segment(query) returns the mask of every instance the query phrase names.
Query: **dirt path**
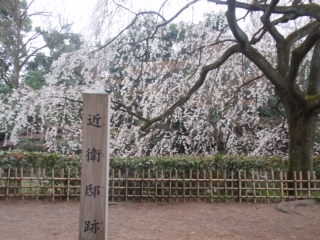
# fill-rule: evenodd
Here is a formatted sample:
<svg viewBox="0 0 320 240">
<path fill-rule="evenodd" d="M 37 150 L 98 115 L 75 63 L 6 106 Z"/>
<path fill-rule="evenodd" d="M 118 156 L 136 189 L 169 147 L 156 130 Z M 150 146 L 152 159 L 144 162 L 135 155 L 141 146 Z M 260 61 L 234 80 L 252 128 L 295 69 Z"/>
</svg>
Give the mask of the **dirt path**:
<svg viewBox="0 0 320 240">
<path fill-rule="evenodd" d="M 109 239 L 211 239 L 304 239 L 319 239 L 320 233 L 320 204 L 310 207 L 300 207 L 296 209 L 303 215 L 290 215 L 279 212 L 275 209 L 276 204 L 259 204 L 230 202 L 226 203 L 215 203 L 193 202 L 179 203 L 134 203 L 109 206 Z M 23 201 L 11 199 L 7 202 L 0 200 L 0 240 L 25 240 L 58 240 L 74 240 L 78 239 L 79 202 L 70 202 L 60 201 L 52 202 L 28 200 Z"/>
</svg>

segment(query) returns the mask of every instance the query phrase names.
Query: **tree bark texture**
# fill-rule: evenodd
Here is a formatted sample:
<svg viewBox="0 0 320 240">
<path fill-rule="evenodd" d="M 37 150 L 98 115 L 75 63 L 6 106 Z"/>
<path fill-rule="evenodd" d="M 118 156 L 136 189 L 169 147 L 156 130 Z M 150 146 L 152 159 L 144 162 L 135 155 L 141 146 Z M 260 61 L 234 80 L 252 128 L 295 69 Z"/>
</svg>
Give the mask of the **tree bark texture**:
<svg viewBox="0 0 320 240">
<path fill-rule="evenodd" d="M 302 170 L 303 179 L 307 179 L 308 175 L 308 171 L 313 171 L 313 165 L 314 146 L 317 118 L 317 113 L 315 112 L 310 114 L 304 112 L 300 110 L 291 110 L 287 116 L 288 125 L 289 129 L 289 152 L 288 175 L 288 179 L 294 179 L 294 171 L 298 173 Z"/>
</svg>

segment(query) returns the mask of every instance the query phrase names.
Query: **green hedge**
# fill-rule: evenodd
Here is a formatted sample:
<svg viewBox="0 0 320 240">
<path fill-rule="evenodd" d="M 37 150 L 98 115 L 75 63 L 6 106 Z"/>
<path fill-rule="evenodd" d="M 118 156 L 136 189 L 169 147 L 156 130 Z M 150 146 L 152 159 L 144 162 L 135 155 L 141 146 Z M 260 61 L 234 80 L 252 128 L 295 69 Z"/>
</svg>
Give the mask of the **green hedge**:
<svg viewBox="0 0 320 240">
<path fill-rule="evenodd" d="M 190 170 L 218 170 L 237 171 L 241 170 L 244 171 L 258 170 L 263 171 L 272 169 L 281 171 L 286 169 L 287 161 L 280 157 L 257 157 L 220 155 L 206 156 L 189 156 L 181 155 L 179 156 L 168 156 L 156 157 L 152 156 L 144 157 L 113 157 L 110 162 L 110 167 L 123 171 L 127 169 L 132 170 L 165 169 L 165 170 L 174 169 L 189 171 Z"/>
<path fill-rule="evenodd" d="M 276 156 L 268 156 L 256 157 L 223 155 L 203 156 L 192 156 L 181 155 L 177 156 L 163 156 L 157 157 L 153 156 L 141 157 L 122 157 L 116 156 L 110 158 L 110 168 L 112 168 L 116 171 L 120 170 L 123 172 L 127 169 L 141 171 L 139 170 L 158 169 L 171 170 L 178 169 L 179 171 L 200 170 L 215 170 L 240 171 L 238 170 L 247 171 L 257 170 L 260 171 L 270 171 L 268 170 L 285 171 L 287 168 L 287 158 Z M 55 153 L 39 152 L 29 152 L 17 149 L 10 151 L 0 151 L 0 167 L 5 168 L 22 168 L 27 169 L 32 168 L 36 169 L 40 167 L 45 169 L 47 171 L 51 171 L 51 169 L 60 170 L 63 168 L 75 169 L 77 166 L 80 171 L 81 165 L 81 157 L 79 156 L 63 155 Z M 314 170 L 316 173 L 317 177 L 320 177 L 320 157 L 317 155 L 314 159 Z"/>
</svg>

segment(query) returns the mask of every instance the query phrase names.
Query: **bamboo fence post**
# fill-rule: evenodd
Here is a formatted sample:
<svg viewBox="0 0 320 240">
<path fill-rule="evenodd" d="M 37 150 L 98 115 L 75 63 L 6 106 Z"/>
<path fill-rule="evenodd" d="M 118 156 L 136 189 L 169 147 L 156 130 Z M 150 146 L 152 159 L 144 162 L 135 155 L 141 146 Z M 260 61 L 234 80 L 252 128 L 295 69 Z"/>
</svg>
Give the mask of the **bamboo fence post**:
<svg viewBox="0 0 320 240">
<path fill-rule="evenodd" d="M 313 184 L 316 195 L 317 198 L 318 196 L 318 191 L 316 190 L 317 188 L 317 183 L 315 173 L 315 171 L 313 171 L 313 178 L 314 186 Z M 0 171 L 1 173 L 1 169 Z"/>
<path fill-rule="evenodd" d="M 170 169 L 169 172 L 169 198 L 168 199 L 170 203 L 171 201 L 171 194 L 172 180 L 172 169 Z"/>
<path fill-rule="evenodd" d="M 289 189 L 289 185 L 288 182 L 289 184 L 288 177 L 287 178 L 288 174 L 286 170 L 285 172 L 284 177 L 285 188 L 288 190 L 285 191 L 287 200 L 289 197 L 289 192 L 288 187 Z"/>
<path fill-rule="evenodd" d="M 203 172 L 204 180 L 203 184 L 204 190 L 203 189 L 204 195 L 204 200 L 206 203 L 207 198 L 206 200 L 207 196 L 206 197 L 207 193 L 207 184 L 206 175 L 206 171 L 204 168 Z"/>
<path fill-rule="evenodd" d="M 199 178 L 199 171 L 198 169 L 196 173 L 197 175 L 197 202 L 199 202 L 199 196 L 200 198 L 199 189 L 200 185 Z"/>
<path fill-rule="evenodd" d="M 185 202 L 185 170 L 183 170 L 183 202 Z"/>
<path fill-rule="evenodd" d="M 252 179 L 252 183 L 253 193 L 254 203 L 256 203 L 256 194 L 255 181 L 255 177 L 254 179 L 255 172 L 253 171 L 251 171 Z"/>
<path fill-rule="evenodd" d="M 241 203 L 242 202 L 241 191 L 242 191 L 241 188 L 242 184 L 241 179 L 241 173 L 239 169 L 238 171 L 238 194 L 239 202 Z"/>
<path fill-rule="evenodd" d="M 155 202 L 157 202 L 158 194 L 158 168 L 156 169 L 155 178 Z"/>
<path fill-rule="evenodd" d="M 210 182 L 210 193 L 211 203 L 213 203 L 213 192 L 212 187 L 213 189 L 212 178 L 212 170 L 211 168 L 209 172 Z"/>
<path fill-rule="evenodd" d="M 189 180 L 190 181 L 189 188 L 189 193 L 190 197 L 189 200 L 193 199 L 192 198 L 192 184 L 193 186 L 192 181 L 192 170 L 189 171 L 189 177 L 190 175 Z"/>
<path fill-rule="evenodd" d="M 52 201 L 54 202 L 55 197 L 55 193 L 54 180 L 54 169 L 52 169 Z"/>
<path fill-rule="evenodd" d="M 0 166 L 0 187 L 3 186 L 4 192 L 3 196 L 5 196 L 6 188 L 5 190 L 6 183 L 3 178 L 5 178 L 5 175 L 2 176 L 2 169 Z M 2 196 L 1 192 L 2 194 L 2 188 L 0 188 L 0 193 Z M 2 198 L 5 199 L 5 198 L 6 197 Z"/>
<path fill-rule="evenodd" d="M 68 168 L 67 183 L 67 203 L 69 201 L 70 191 L 70 168 Z M 75 186 L 77 184 L 75 180 Z"/>
<path fill-rule="evenodd" d="M 224 170 L 224 182 L 225 196 L 225 202 L 227 202 L 228 193 L 227 178 L 226 170 Z"/>
<path fill-rule="evenodd" d="M 114 202 L 114 169 L 112 169 L 112 176 L 111 179 L 112 177 L 111 183 L 112 181 L 111 195 L 112 202 Z"/>
<path fill-rule="evenodd" d="M 119 168 L 118 173 L 118 201 L 121 201 L 121 171 Z"/>
<path fill-rule="evenodd" d="M 13 189 L 14 197 L 16 197 L 16 193 L 17 181 L 17 174 L 18 176 L 17 171 L 19 169 L 15 168 L 15 169 L 14 173 L 15 171 L 14 176 L 14 185 L 13 183 L 14 187 Z M 21 180 L 22 182 L 22 178 L 20 178 Z"/>
<path fill-rule="evenodd" d="M 141 195 L 140 203 L 141 202 L 143 201 L 144 185 L 144 179 L 145 171 L 146 170 L 142 169 L 142 174 L 140 187 L 141 191 L 140 189 L 141 193 L 140 191 Z"/>
<path fill-rule="evenodd" d="M 217 199 L 219 203 L 220 201 L 220 189 L 219 174 L 219 170 L 216 171 L 217 179 Z"/>
<path fill-rule="evenodd" d="M 274 182 L 274 170 L 271 170 L 271 175 L 272 183 L 273 195 L 273 199 L 277 198 L 276 197 L 275 180 Z"/>
<path fill-rule="evenodd" d="M 178 171 L 179 170 L 175 169 L 175 189 L 176 203 L 178 200 Z"/>
<path fill-rule="evenodd" d="M 265 179 L 266 189 L 267 201 L 268 205 L 270 202 L 269 189 L 269 185 L 267 171 L 265 171 Z"/>
<path fill-rule="evenodd" d="M 163 203 L 164 199 L 164 171 L 162 168 L 161 173 L 161 196 L 162 196 L 161 200 Z"/>
<path fill-rule="evenodd" d="M 294 192 L 295 200 L 297 200 L 297 182 L 296 175 L 296 171 L 294 171 Z"/>
<path fill-rule="evenodd" d="M 2 187 L 1 189 L 2 183 L 2 169 L 0 166 L 0 195 L 1 197 Z"/>
<path fill-rule="evenodd" d="M 36 194 L 36 201 L 38 201 L 39 191 L 40 177 L 40 173 L 41 171 L 39 166 L 38 170 L 37 179 Z"/>
<path fill-rule="evenodd" d="M 24 169 L 20 168 L 20 172 L 21 182 L 21 193 L 22 199 L 24 202 L 24 193 L 23 178 L 23 170 Z"/>
<path fill-rule="evenodd" d="M 299 172 L 300 184 L 300 190 L 301 188 L 300 192 L 300 196 L 302 199 L 303 195 L 303 182 L 302 171 Z"/>
<path fill-rule="evenodd" d="M 8 168 L 7 178 L 6 187 L 6 197 L 5 195 L 6 202 L 8 200 L 9 196 L 9 192 L 10 180 L 10 176 L 11 168 Z"/>
<path fill-rule="evenodd" d="M 310 185 L 310 171 L 308 171 L 308 198 L 310 199 L 311 198 Z"/>
<path fill-rule="evenodd" d="M 33 168 L 31 168 L 30 171 L 30 193 L 29 194 L 31 198 L 33 194 L 32 195 L 33 185 L 33 177 L 34 173 L 33 172 Z"/>
<path fill-rule="evenodd" d="M 129 201 L 128 200 L 128 171 L 129 173 L 128 169 L 126 169 L 125 184 L 125 202 Z"/>
<path fill-rule="evenodd" d="M 259 192 L 260 198 L 260 202 L 262 202 L 262 196 L 261 185 L 260 180 L 259 171 L 255 172 L 257 173 L 257 177 Z"/>
<path fill-rule="evenodd" d="M 45 169 L 42 169 L 43 173 L 43 178 L 44 182 L 43 180 L 44 184 L 44 187 L 43 185 L 44 191 L 44 196 L 46 199 L 47 195 L 47 186 L 45 186 L 46 175 L 45 174 Z"/>
<path fill-rule="evenodd" d="M 280 182 L 281 196 L 281 202 L 284 202 L 284 193 L 283 190 L 284 192 L 283 187 L 283 171 L 280 171 Z"/>
<path fill-rule="evenodd" d="M 231 199 L 234 200 L 234 181 L 233 183 L 234 179 L 234 173 L 232 169 L 231 174 Z"/>
<path fill-rule="evenodd" d="M 136 169 L 134 172 L 134 188 L 133 193 L 134 197 L 134 201 L 136 201 Z"/>
<path fill-rule="evenodd" d="M 246 202 L 248 199 L 248 187 L 246 186 L 248 186 L 247 182 L 246 169 L 244 172 L 245 189 L 245 196 Z"/>
<path fill-rule="evenodd" d="M 74 192 L 74 196 L 75 198 L 78 190 L 77 185 L 78 187 L 78 180 L 79 182 L 78 177 L 78 167 L 76 167 L 75 174 L 75 185 Z M 80 184 L 81 186 L 81 181 Z M 107 174 L 109 174 L 108 172 Z"/>
<path fill-rule="evenodd" d="M 148 173 L 147 188 L 147 202 L 149 202 L 150 194 L 150 169 L 148 169 Z"/>
<path fill-rule="evenodd" d="M 64 177 L 64 168 L 61 169 L 61 173 L 60 188 L 60 200 L 62 200 L 62 195 L 63 197 L 62 193 L 64 192 L 64 186 L 66 185 L 63 184 L 64 180 L 63 181 Z"/>
</svg>

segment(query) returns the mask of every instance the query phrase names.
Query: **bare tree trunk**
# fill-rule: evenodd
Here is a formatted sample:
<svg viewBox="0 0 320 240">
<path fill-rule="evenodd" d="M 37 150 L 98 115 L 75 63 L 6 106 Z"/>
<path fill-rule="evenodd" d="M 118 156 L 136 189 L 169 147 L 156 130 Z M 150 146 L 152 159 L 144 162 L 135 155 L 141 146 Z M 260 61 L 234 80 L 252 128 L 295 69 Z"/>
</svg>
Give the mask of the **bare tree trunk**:
<svg viewBox="0 0 320 240">
<path fill-rule="evenodd" d="M 289 138 L 289 153 L 288 176 L 289 181 L 294 179 L 294 171 L 296 171 L 298 175 L 301 170 L 304 181 L 308 176 L 308 171 L 313 171 L 313 166 L 314 144 L 315 136 L 317 120 L 317 111 L 312 113 L 305 113 L 300 110 L 292 111 L 291 110 L 291 114 L 288 114 Z M 293 187 L 293 184 L 289 184 L 289 187 Z"/>
</svg>

